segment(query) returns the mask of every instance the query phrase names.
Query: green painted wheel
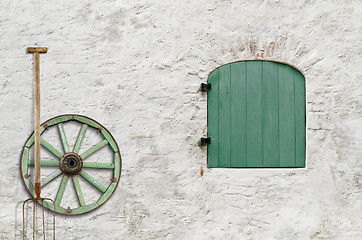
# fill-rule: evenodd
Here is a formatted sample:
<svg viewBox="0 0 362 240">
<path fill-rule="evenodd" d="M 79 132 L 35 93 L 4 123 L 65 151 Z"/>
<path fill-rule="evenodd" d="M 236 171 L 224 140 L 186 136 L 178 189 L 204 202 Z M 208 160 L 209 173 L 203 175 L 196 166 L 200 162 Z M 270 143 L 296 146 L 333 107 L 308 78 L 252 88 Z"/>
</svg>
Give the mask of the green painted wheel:
<svg viewBox="0 0 362 240">
<path fill-rule="evenodd" d="M 43 188 L 49 186 L 52 181 L 54 187 L 54 183 L 62 179 L 56 187 L 58 189 L 50 189 L 51 192 L 56 193 L 55 198 L 55 212 L 67 215 L 77 215 L 86 213 L 97 208 L 106 202 L 115 190 L 118 184 L 121 173 L 121 155 L 117 144 L 115 140 L 107 129 L 97 122 L 85 116 L 71 114 L 58 116 L 50 119 L 41 125 L 41 146 L 51 153 L 52 159 L 41 159 L 41 170 L 43 173 L 43 168 L 52 169 L 51 173 L 43 177 L 41 181 L 42 197 L 47 197 L 52 198 L 52 196 L 43 196 Z M 20 164 L 23 181 L 29 193 L 34 197 L 36 197 L 34 189 L 34 179 L 31 178 L 31 171 L 34 167 L 34 160 L 31 151 L 34 147 L 34 134 L 32 134 L 24 145 Z M 64 128 L 63 123 L 71 121 L 75 125 L 79 125 L 79 133 L 72 150 L 71 149 Z M 60 140 L 63 150 L 59 150 L 43 138 L 43 134 L 53 127 L 57 127 L 59 132 Z M 66 193 L 69 178 L 71 178 L 74 186 L 73 191 L 78 206 L 72 207 L 62 204 L 62 200 Z M 81 151 L 82 143 L 88 129 L 100 135 L 102 140 L 91 147 L 86 147 L 85 151 Z M 112 156 L 106 163 L 102 157 L 102 161 L 88 161 L 90 156 L 96 152 L 106 148 L 110 148 L 108 150 Z M 89 171 L 105 172 L 111 176 L 106 184 L 97 180 Z M 87 199 L 88 194 L 85 190 L 92 190 L 99 193 L 91 199 Z M 54 205 L 49 201 L 44 201 L 44 206 L 50 210 L 54 210 Z M 84 184 L 80 184 L 80 179 Z M 83 188 L 86 184 L 88 188 Z"/>
</svg>

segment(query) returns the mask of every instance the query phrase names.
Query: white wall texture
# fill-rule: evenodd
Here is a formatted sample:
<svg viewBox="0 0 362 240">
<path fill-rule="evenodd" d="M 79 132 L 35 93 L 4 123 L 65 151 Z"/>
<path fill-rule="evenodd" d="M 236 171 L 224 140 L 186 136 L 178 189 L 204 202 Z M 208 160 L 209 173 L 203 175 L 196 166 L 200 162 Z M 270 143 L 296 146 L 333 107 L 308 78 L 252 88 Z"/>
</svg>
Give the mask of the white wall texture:
<svg viewBox="0 0 362 240">
<path fill-rule="evenodd" d="M 361 193 L 362 119 L 362 2 L 358 0 L 291 0 L 217 1 L 213 0 L 171 1 L 91 1 L 1 0 L 0 5 L 0 126 L 1 130 L 0 167 L 0 239 L 20 239 L 22 235 L 21 204 L 28 196 L 21 179 L 19 164 L 22 147 L 33 129 L 33 86 L 32 55 L 24 53 L 27 46 L 47 46 L 49 51 L 41 56 L 41 121 L 61 114 L 74 113 L 88 116 L 98 121 L 108 128 L 118 142 L 123 158 L 122 178 L 116 191 L 106 204 L 88 214 L 71 217 L 56 215 L 56 239 L 307 239 L 353 240 L 362 239 L 362 197 Z M 234 61 L 261 58 L 294 64 L 305 75 L 307 94 L 307 167 L 303 169 L 206 169 L 207 151 L 197 146 L 197 140 L 207 132 L 206 95 L 197 91 L 200 83 L 206 81 L 209 73 L 218 66 Z M 204 168 L 204 175 L 200 176 L 200 166 Z"/>
</svg>

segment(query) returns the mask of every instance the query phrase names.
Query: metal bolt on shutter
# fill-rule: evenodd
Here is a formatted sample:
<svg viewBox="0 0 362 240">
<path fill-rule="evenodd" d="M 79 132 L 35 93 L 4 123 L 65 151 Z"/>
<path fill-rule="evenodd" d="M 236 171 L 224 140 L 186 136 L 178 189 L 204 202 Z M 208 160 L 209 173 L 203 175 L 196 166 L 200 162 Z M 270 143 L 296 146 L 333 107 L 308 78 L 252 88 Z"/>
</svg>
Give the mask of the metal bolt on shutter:
<svg viewBox="0 0 362 240">
<path fill-rule="evenodd" d="M 208 167 L 305 167 L 305 147 L 306 143 L 305 116 L 305 78 L 299 71 L 288 65 L 276 62 L 266 61 L 244 61 L 224 65 L 213 71 L 208 78 L 211 88 L 208 92 L 208 136 L 212 140 L 208 146 Z"/>
</svg>

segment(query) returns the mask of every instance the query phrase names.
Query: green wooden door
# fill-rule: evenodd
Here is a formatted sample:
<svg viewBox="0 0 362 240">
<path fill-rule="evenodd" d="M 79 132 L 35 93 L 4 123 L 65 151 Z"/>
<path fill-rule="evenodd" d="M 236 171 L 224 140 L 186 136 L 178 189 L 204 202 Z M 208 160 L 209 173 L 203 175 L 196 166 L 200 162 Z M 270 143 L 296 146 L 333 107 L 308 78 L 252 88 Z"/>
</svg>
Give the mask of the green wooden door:
<svg viewBox="0 0 362 240">
<path fill-rule="evenodd" d="M 208 83 L 211 83 L 211 89 L 208 93 L 208 136 L 212 139 L 208 147 L 208 167 L 305 167 L 305 78 L 299 71 L 288 65 L 280 63 L 267 61 L 244 61 L 225 65 L 213 71 L 208 78 Z"/>
</svg>

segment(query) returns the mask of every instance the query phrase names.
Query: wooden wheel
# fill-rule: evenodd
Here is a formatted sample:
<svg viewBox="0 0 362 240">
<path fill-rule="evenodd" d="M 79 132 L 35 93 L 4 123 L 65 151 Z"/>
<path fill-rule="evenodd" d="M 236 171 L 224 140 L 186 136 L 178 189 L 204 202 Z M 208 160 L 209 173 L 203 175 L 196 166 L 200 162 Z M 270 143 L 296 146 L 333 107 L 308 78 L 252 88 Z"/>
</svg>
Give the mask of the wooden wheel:
<svg viewBox="0 0 362 240">
<path fill-rule="evenodd" d="M 53 160 L 41 160 L 41 168 L 53 168 L 51 173 L 42 178 L 41 183 L 42 192 L 45 187 L 53 181 L 62 177 L 59 187 L 51 192 L 56 193 L 55 201 L 55 212 L 67 215 L 77 215 L 86 213 L 97 208 L 107 201 L 115 190 L 119 181 L 121 170 L 121 155 L 117 143 L 108 130 L 96 121 L 84 116 L 71 114 L 73 115 L 62 115 L 51 119 L 42 124 L 40 131 L 41 135 L 51 128 L 57 126 L 63 150 L 58 149 L 41 137 L 41 146 L 50 152 Z M 34 161 L 30 152 L 34 143 L 34 132 L 24 145 L 20 163 L 21 167 L 22 178 L 27 189 L 32 196 L 36 197 L 34 189 L 34 182 L 30 176 L 31 169 L 34 167 Z M 62 206 L 62 200 L 70 178 L 72 179 L 78 202 L 78 207 Z M 72 121 L 80 127 L 79 133 L 72 151 L 70 148 L 63 124 L 63 123 Z M 96 130 L 103 140 L 92 146 L 80 151 L 88 128 L 94 131 Z M 101 161 L 89 161 L 86 159 L 99 150 L 107 148 L 107 145 L 112 156 L 107 162 Z M 112 176 L 107 184 L 101 183 L 87 171 L 91 171 L 91 169 L 102 169 Z M 81 187 L 80 179 L 99 192 L 100 196 L 96 201 L 87 199 L 85 188 Z M 49 201 L 44 201 L 44 206 L 50 210 L 54 210 L 54 205 Z"/>
</svg>

